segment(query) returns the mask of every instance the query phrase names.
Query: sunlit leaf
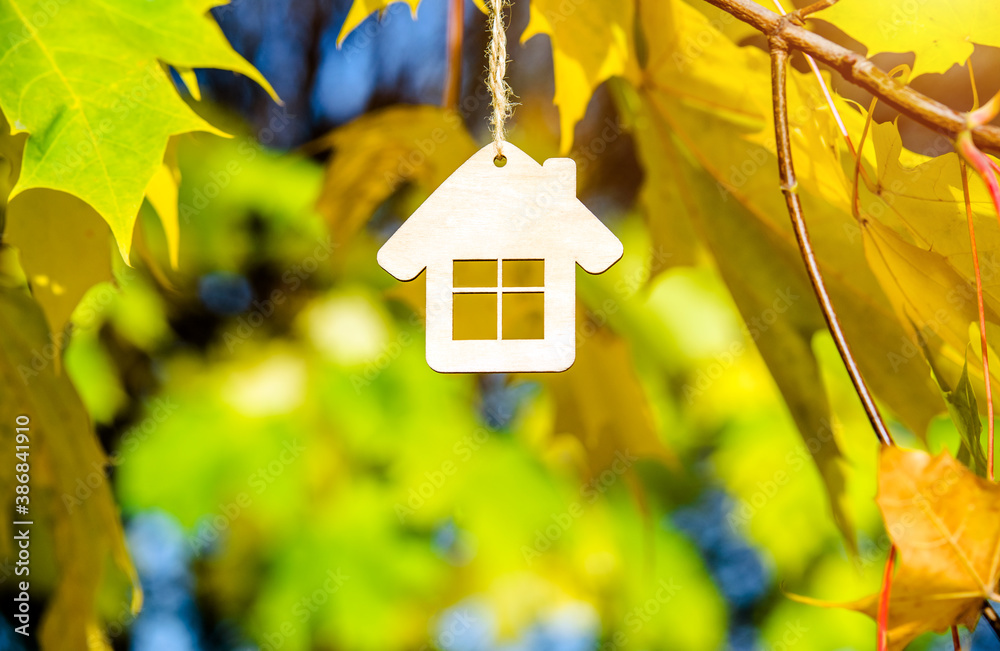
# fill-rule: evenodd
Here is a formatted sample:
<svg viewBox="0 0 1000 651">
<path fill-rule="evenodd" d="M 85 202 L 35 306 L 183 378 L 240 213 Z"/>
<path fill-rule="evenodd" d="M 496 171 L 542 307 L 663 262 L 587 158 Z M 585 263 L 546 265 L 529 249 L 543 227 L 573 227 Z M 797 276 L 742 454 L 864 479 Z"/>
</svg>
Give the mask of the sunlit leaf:
<svg viewBox="0 0 1000 651">
<path fill-rule="evenodd" d="M 416 18 L 420 0 L 353 0 L 350 8 L 337 38 L 337 46 L 340 47 L 349 34 L 353 31 L 371 14 L 378 12 L 380 16 L 392 4 L 399 2 L 404 2 L 409 6 L 412 16 Z M 481 11 L 486 12 L 485 0 L 474 0 L 476 5 Z"/>
<path fill-rule="evenodd" d="M 984 3 L 973 0 L 960 0 L 955 2 L 888 0 L 872 4 L 859 0 L 843 0 L 815 15 L 833 24 L 868 47 L 868 56 L 881 52 L 914 53 L 913 77 L 928 73 L 944 73 L 953 65 L 964 65 L 972 53 L 974 44 L 1000 46 L 1000 38 L 993 26 L 1000 22 L 1000 8 L 994 3 Z"/>
<path fill-rule="evenodd" d="M 927 631 L 945 632 L 950 626 L 961 625 L 974 630 L 985 599 L 997 600 L 996 587 L 1000 574 L 1000 486 L 978 477 L 945 453 L 932 457 L 925 452 L 888 447 L 882 451 L 878 499 L 888 533 L 898 550 L 898 568 L 892 584 L 889 612 L 889 649 L 899 650 Z M 878 593 L 845 605 L 808 601 L 820 605 L 845 607 L 863 612 L 873 618 L 877 617 Z"/>
<path fill-rule="evenodd" d="M 178 167 L 175 147 L 172 142 L 168 147 L 162 165 L 158 168 L 146 189 L 145 196 L 156 212 L 162 225 L 166 239 L 170 263 L 171 267 L 176 270 L 178 265 L 180 241 L 180 229 L 178 209 L 178 193 L 180 181 L 180 172 Z"/>
<path fill-rule="evenodd" d="M 195 71 L 193 69 L 185 67 L 175 68 L 179 77 L 190 94 L 197 101 L 201 101 L 201 95 L 200 88 Z"/>
<path fill-rule="evenodd" d="M 614 76 L 636 75 L 637 67 L 633 53 L 632 32 L 635 9 L 633 0 L 610 2 L 567 3 L 560 0 L 534 0 L 530 5 L 530 20 L 521 37 L 523 42 L 538 34 L 547 34 L 551 38 L 555 81 L 555 103 L 560 109 L 561 151 L 567 153 L 573 143 L 575 126 L 583 118 L 593 92 L 601 83 Z"/>
<path fill-rule="evenodd" d="M 547 376 L 547 381 L 555 400 L 555 422 L 552 429 L 554 436 L 569 435 L 577 439 L 586 461 L 584 473 L 595 477 L 605 470 L 627 468 L 640 458 L 652 459 L 668 466 L 676 463 L 676 459 L 661 441 L 646 394 L 632 367 L 631 355 L 626 342 L 607 328 L 594 323 L 584 313 L 578 321 L 579 344 L 575 363 L 567 372 Z"/>
<path fill-rule="evenodd" d="M 456 113 L 430 106 L 396 106 L 366 115 L 324 137 L 319 144 L 333 148 L 333 157 L 326 171 L 323 190 L 317 202 L 317 209 L 329 223 L 335 245 L 347 243 L 388 197 L 408 184 L 415 185 L 422 196 L 428 195 L 476 151 L 476 144 L 465 129 L 460 116 Z"/>
<path fill-rule="evenodd" d="M 5 389 L 0 393 L 0 418 L 13 425 L 17 416 L 29 417 L 29 462 L 31 477 L 28 510 L 33 524 L 32 539 L 37 541 L 43 528 L 53 540 L 57 573 L 55 589 L 42 618 L 39 636 L 43 649 L 86 648 L 91 635 L 103 630 L 97 611 L 97 592 L 103 581 L 108 558 L 133 582 L 130 611 L 136 612 L 141 604 L 141 593 L 125 545 L 118 513 L 104 469 L 107 461 L 94 432 L 90 419 L 67 375 L 58 372 L 46 352 L 51 350 L 50 332 L 41 311 L 24 290 L 5 286 L 0 292 L 0 374 Z M 13 469 L 15 447 L 13 426 L 3 428 L 4 463 Z M 14 473 L 3 473 L 3 502 L 11 513 L 14 496 Z M 3 526 L 4 540 L 11 540 L 11 526 L 6 519 Z M 12 248 L 0 249 L 0 258 L 11 258 Z"/>
<path fill-rule="evenodd" d="M 948 408 L 949 414 L 960 436 L 961 440 L 956 459 L 973 470 L 981 477 L 987 475 L 987 459 L 983 449 L 981 437 L 982 427 L 975 392 L 970 381 L 967 361 L 964 366 L 957 384 L 953 389 L 942 377 L 940 372 L 933 363 L 933 355 L 928 349 L 923 337 L 918 331 L 917 333 L 921 347 L 930 364 L 936 380 L 941 390 Z"/>
<path fill-rule="evenodd" d="M 337 38 L 337 47 L 341 45 L 346 37 L 364 21 L 368 16 L 377 11 L 381 14 L 388 6 L 396 2 L 405 1 L 409 7 L 412 15 L 415 19 L 420 0 L 354 0 Z"/>
<path fill-rule="evenodd" d="M 957 384 L 965 362 L 965 352 L 969 343 L 969 326 L 978 320 L 978 313 L 975 288 L 971 281 L 959 274 L 940 253 L 909 244 L 893 230 L 872 219 L 863 225 L 863 237 L 870 266 L 879 279 L 901 322 L 907 323 L 914 341 L 919 333 L 936 359 L 939 375 L 948 385 Z M 999 307 L 990 295 L 986 295 L 984 306 L 989 323 L 1000 323 Z"/>
<path fill-rule="evenodd" d="M 17 196 L 10 204 L 5 239 L 20 249 L 22 263 L 29 279 L 33 296 L 39 303 L 53 332 L 61 332 L 83 296 L 93 285 L 113 279 L 111 261 L 114 250 L 107 225 L 93 209 L 81 200 L 66 193 L 47 189 L 35 189 Z M 60 349 L 66 341 L 60 337 Z"/>
<path fill-rule="evenodd" d="M 664 202 L 650 219 L 676 219 L 679 213 L 693 219 L 697 235 L 709 246 L 761 352 L 822 472 L 838 522 L 850 541 L 852 528 L 843 506 L 844 473 L 830 419 L 827 399 L 817 390 L 819 370 L 811 350 L 812 335 L 826 328 L 813 298 L 777 182 L 778 174 L 770 128 L 770 66 L 766 53 L 734 45 L 700 13 L 682 2 L 642 4 L 643 23 L 649 35 L 649 62 L 643 87 L 623 90 L 620 103 L 635 114 L 641 156 L 662 158 L 644 165 L 664 171 L 679 188 L 672 205 Z M 805 150 L 800 177 L 800 191 L 827 282 L 845 329 L 870 385 L 920 435 L 941 407 L 920 354 L 896 364 L 886 352 L 899 348 L 906 336 L 866 264 L 850 206 L 849 181 L 840 164 L 842 140 L 814 77 L 791 71 L 789 97 L 796 153 Z M 667 139 L 674 144 L 665 146 L 652 144 Z"/>
<path fill-rule="evenodd" d="M 274 94 L 258 71 L 230 47 L 214 19 L 205 14 L 209 6 L 182 0 L 144 3 L 98 0 L 53 5 L 42 0 L 5 0 L 0 7 L 0 29 L 8 35 L 0 49 L 5 64 L 0 72 L 0 106 L 15 132 L 28 132 L 21 173 L 11 198 L 34 187 L 62 190 L 83 199 L 107 221 L 127 261 L 135 220 L 145 190 L 161 163 L 169 136 L 190 131 L 217 131 L 183 103 L 162 63 L 184 68 L 211 67 L 234 70 L 250 77 Z"/>
</svg>

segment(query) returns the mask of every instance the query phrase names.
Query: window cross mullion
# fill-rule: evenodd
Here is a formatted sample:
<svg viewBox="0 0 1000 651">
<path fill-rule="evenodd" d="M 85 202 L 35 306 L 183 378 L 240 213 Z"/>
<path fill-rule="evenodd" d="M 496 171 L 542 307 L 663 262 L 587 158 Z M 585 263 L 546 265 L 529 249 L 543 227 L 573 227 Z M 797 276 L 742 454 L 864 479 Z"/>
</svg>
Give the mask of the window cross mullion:
<svg viewBox="0 0 1000 651">
<path fill-rule="evenodd" d="M 497 264 L 497 339 L 502 341 L 503 337 L 502 327 L 503 323 L 503 266 L 503 260 L 498 259 Z"/>
</svg>

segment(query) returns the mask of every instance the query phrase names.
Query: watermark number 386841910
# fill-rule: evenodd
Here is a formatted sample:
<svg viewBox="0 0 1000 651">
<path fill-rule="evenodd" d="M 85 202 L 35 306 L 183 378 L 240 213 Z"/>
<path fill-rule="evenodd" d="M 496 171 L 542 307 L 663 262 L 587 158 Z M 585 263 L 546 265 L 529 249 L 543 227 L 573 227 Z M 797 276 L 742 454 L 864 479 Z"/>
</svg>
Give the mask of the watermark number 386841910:
<svg viewBox="0 0 1000 651">
<path fill-rule="evenodd" d="M 29 457 L 30 451 L 30 418 L 25 415 L 18 415 L 15 420 L 15 455 L 14 512 L 13 525 L 15 548 L 17 552 L 17 560 L 15 566 L 15 576 L 20 577 L 14 599 L 14 616 L 19 625 L 14 630 L 21 635 L 29 636 L 30 616 L 29 576 L 30 572 L 30 525 L 34 524 L 30 517 L 30 489 L 29 485 L 30 473 Z"/>
</svg>

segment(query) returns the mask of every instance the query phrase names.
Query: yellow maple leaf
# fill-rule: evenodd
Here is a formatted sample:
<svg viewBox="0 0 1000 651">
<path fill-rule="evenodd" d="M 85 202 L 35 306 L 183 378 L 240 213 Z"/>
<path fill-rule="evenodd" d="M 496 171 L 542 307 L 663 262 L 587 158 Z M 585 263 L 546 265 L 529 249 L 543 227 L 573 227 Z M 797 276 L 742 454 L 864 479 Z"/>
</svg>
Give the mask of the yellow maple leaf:
<svg viewBox="0 0 1000 651">
<path fill-rule="evenodd" d="M 165 154 L 163 163 L 154 175 L 147 186 L 145 195 L 147 200 L 156 212 L 162 225 L 166 239 L 171 269 L 177 270 L 179 262 L 180 228 L 179 223 L 178 194 L 180 182 L 180 172 L 177 161 L 175 139 L 170 140 Z"/>
<path fill-rule="evenodd" d="M 31 284 L 32 294 L 40 305 L 53 332 L 57 334 L 57 341 L 63 344 L 65 340 L 60 335 L 85 293 L 96 284 L 113 279 L 112 266 L 111 230 L 96 211 L 75 196 L 49 189 L 37 189 L 24 193 L 10 204 L 5 239 L 20 250 L 22 264 Z"/>
<path fill-rule="evenodd" d="M 559 107 L 561 132 L 560 150 L 567 154 L 573 142 L 575 125 L 583 118 L 594 90 L 607 79 L 617 76 L 637 77 L 632 33 L 635 8 L 632 0 L 609 2 L 566 3 L 560 0 L 534 0 L 530 5 L 530 19 L 521 39 L 523 43 L 537 34 L 549 34 L 552 44 L 555 84 L 555 104 Z"/>
<path fill-rule="evenodd" d="M 926 250 L 906 241 L 892 229 L 875 220 L 868 220 L 863 224 L 862 235 L 869 266 L 876 275 L 895 310 L 899 321 L 907 325 L 910 336 L 923 338 L 939 364 L 945 381 L 950 384 L 957 383 L 965 363 L 965 352 L 969 342 L 969 325 L 978 321 L 976 293 L 973 281 L 957 272 L 946 258 L 934 250 Z M 984 310 L 990 325 L 1000 322 L 1000 306 L 988 291 L 984 296 Z M 978 395 L 983 389 L 981 365 L 969 369 L 980 377 L 973 386 Z M 997 370 L 991 367 L 991 375 L 996 383 Z M 891 355 L 899 356 L 894 350 Z"/>
<path fill-rule="evenodd" d="M 405 1 L 410 8 L 411 14 L 415 20 L 417 14 L 417 10 L 420 0 L 355 0 L 352 5 L 337 37 L 337 46 L 340 47 L 349 34 L 355 29 L 369 16 L 377 11 L 381 14 L 389 5 L 395 2 Z"/>
<path fill-rule="evenodd" d="M 317 210 L 329 222 L 334 243 L 341 244 L 351 239 L 372 215 L 377 207 L 406 183 L 418 186 L 424 197 L 436 188 L 477 149 L 458 114 L 433 106 L 412 106 L 400 105 L 370 113 L 336 130 L 319 141 L 318 145 L 333 148 L 334 154 L 326 170 L 323 190 L 317 202 Z"/>
<path fill-rule="evenodd" d="M 57 372 L 55 365 L 43 353 L 52 340 L 43 315 L 24 287 L 18 287 L 8 273 L 18 267 L 13 247 L 0 247 L 0 326 L 0 380 L 4 389 L 0 394 L 0 419 L 27 427 L 31 484 L 29 508 L 34 523 L 31 534 L 51 541 L 56 571 L 53 592 L 37 630 L 41 649 L 85 649 L 95 642 L 100 648 L 100 624 L 98 602 L 101 587 L 108 576 L 108 559 L 132 583 L 132 597 L 128 612 L 137 613 L 143 600 L 137 576 L 128 554 L 118 511 L 104 467 L 108 464 L 88 413 L 67 374 Z M 8 425 L 0 433 L 0 459 L 8 469 L 24 459 L 15 459 L 14 428 Z M 0 499 L 9 509 L 13 509 L 15 476 L 9 472 L 0 475 Z M 6 546 L 13 540 L 10 520 L 0 525 L 0 533 Z"/>
<path fill-rule="evenodd" d="M 420 0 L 354 0 L 338 35 L 336 42 L 338 49 L 350 33 L 355 29 L 369 16 L 377 11 L 380 15 L 389 5 L 398 2 L 406 2 L 410 8 L 412 17 L 417 18 L 417 11 Z M 488 13 L 483 0 L 475 0 L 475 5 L 484 13 Z"/>
<path fill-rule="evenodd" d="M 869 56 L 880 52 L 915 53 L 912 77 L 927 73 L 944 73 L 954 64 L 963 65 L 972 53 L 974 43 L 1000 47 L 1000 32 L 995 28 L 1000 21 L 1000 4 L 975 0 L 941 1 L 885 0 L 873 3 L 860 0 L 845 0 L 816 15 L 833 24 L 867 46 Z"/>
<path fill-rule="evenodd" d="M 649 401 L 634 370 L 630 351 L 626 342 L 611 330 L 581 316 L 578 320 L 578 349 L 575 364 L 567 372 L 547 375 L 545 380 L 553 395 L 555 404 L 554 444 L 566 443 L 558 436 L 569 436 L 577 440 L 585 462 L 584 475 L 594 477 L 609 469 L 618 470 L 639 458 L 655 460 L 668 465 L 676 465 L 676 458 L 660 438 Z M 578 314 L 586 312 L 584 306 L 579 305 Z"/>
<path fill-rule="evenodd" d="M 620 107 L 636 115 L 635 135 L 640 157 L 646 170 L 659 171 L 649 217 L 652 224 L 689 218 L 699 239 L 713 255 L 758 348 L 778 386 L 824 480 L 835 517 L 849 545 L 854 532 L 845 499 L 846 472 L 836 437 L 831 434 L 830 402 L 816 387 L 823 382 L 812 348 L 813 335 L 827 329 L 813 301 L 781 193 L 776 191 L 777 167 L 771 122 L 770 65 L 766 52 L 736 45 L 701 12 L 678 0 L 641 5 L 640 22 L 647 35 L 648 55 L 641 85 L 613 84 L 627 88 L 618 94 Z M 879 397 L 914 431 L 922 435 L 931 419 L 944 409 L 917 348 L 899 364 L 886 354 L 898 350 L 906 335 L 865 260 L 857 224 L 850 211 L 850 183 L 840 164 L 846 146 L 815 77 L 790 70 L 788 95 L 794 147 L 799 164 L 799 189 L 832 297 L 866 378 Z M 772 327 L 760 328 L 753 324 L 777 305 L 784 312 Z M 851 132 L 861 129 L 856 112 L 840 111 Z M 664 229 L 668 233 L 684 232 L 672 222 Z"/>
</svg>

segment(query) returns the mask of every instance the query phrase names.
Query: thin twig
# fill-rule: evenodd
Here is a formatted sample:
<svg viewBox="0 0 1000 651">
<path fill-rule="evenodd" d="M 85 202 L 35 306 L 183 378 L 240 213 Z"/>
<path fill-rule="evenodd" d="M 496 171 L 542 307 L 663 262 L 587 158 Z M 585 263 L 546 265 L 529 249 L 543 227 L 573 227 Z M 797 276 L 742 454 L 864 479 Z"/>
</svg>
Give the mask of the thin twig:
<svg viewBox="0 0 1000 651">
<path fill-rule="evenodd" d="M 772 99 L 774 106 L 775 134 L 781 185 L 796 236 L 810 279 L 831 333 L 876 434 L 883 445 L 895 445 L 891 436 L 857 365 L 840 325 L 839 320 L 828 293 L 811 242 L 805 222 L 800 198 L 797 193 L 797 184 L 792 157 L 786 94 L 786 66 L 790 44 L 784 41 L 781 35 L 776 33 L 769 37 L 772 72 Z M 984 600 L 982 613 L 996 636 L 1000 640 L 1000 618 L 989 602 Z M 731 0 L 717 0 L 725 3 Z M 707 0 L 715 4 L 716 0 Z"/>
<path fill-rule="evenodd" d="M 444 108 L 457 110 L 461 91 L 462 73 L 462 59 L 464 28 L 464 0 L 451 0 L 448 18 L 447 37 L 447 70 L 442 104 Z"/>
<path fill-rule="evenodd" d="M 829 7 L 837 3 L 839 0 L 818 0 L 811 4 L 795 11 L 793 13 L 800 21 L 811 14 Z"/>
<path fill-rule="evenodd" d="M 966 118 L 963 114 L 896 81 L 862 55 L 836 44 L 821 36 L 797 25 L 791 20 L 762 7 L 751 0 L 705 0 L 713 5 L 757 29 L 770 38 L 778 37 L 784 44 L 786 49 L 801 51 L 837 70 L 845 79 L 865 89 L 906 116 L 927 127 L 954 137 L 967 128 Z M 972 131 L 974 139 L 981 149 L 1000 154 L 1000 128 L 982 125 Z"/>
<path fill-rule="evenodd" d="M 857 219 L 861 218 L 860 210 L 859 187 L 860 173 L 863 169 L 863 159 L 861 155 L 872 121 L 877 99 L 873 97 L 867 114 L 865 123 L 859 143 L 859 149 L 855 156 L 855 167 L 853 180 L 852 199 L 852 214 Z"/>
<path fill-rule="evenodd" d="M 884 570 L 883 579 L 878 601 L 877 620 L 877 651 L 887 651 L 888 645 L 889 610 L 893 573 L 896 557 L 896 549 L 895 545 L 891 545 Z"/>
<path fill-rule="evenodd" d="M 1000 112 L 1000 90 L 982 106 L 968 113 L 967 118 L 967 123 L 973 127 L 987 124 L 995 118 Z"/>
<path fill-rule="evenodd" d="M 976 81 L 971 57 L 967 62 L 967 66 L 969 74 L 971 90 L 973 96 L 972 109 L 970 110 L 974 111 L 979 108 L 979 102 L 978 89 Z"/>
<path fill-rule="evenodd" d="M 853 156 L 856 153 L 848 131 L 818 66 L 812 57 L 806 54 L 805 59 L 816 77 L 829 107 L 847 144 Z M 797 19 L 801 21 L 802 17 L 813 11 L 817 11 L 836 3 L 839 0 L 819 0 L 819 1 L 800 10 L 793 11 L 790 16 L 793 20 Z M 773 1 L 782 16 L 789 16 L 780 0 Z M 819 7 L 816 5 L 824 5 Z"/>
<path fill-rule="evenodd" d="M 880 441 L 886 445 L 894 445 L 892 437 L 855 360 L 826 287 L 811 241 L 805 221 L 800 198 L 797 193 L 797 184 L 792 157 L 786 94 L 786 65 L 788 57 L 788 48 L 779 36 L 772 36 L 770 40 L 772 71 L 772 94 L 778 162 L 782 188 L 798 244 L 810 279 L 829 329 L 871 423 Z"/>
<path fill-rule="evenodd" d="M 956 147 L 962 159 L 973 167 L 985 183 L 999 221 L 1000 219 L 1000 185 L 994 172 L 998 164 L 976 148 L 969 138 L 969 131 L 958 135 Z M 988 407 L 992 408 L 992 392 L 986 338 L 985 322 L 982 305 L 982 288 L 977 269 L 977 283 L 980 319 L 980 324 L 983 352 L 984 375 L 988 400 Z M 987 452 L 987 462 L 988 478 L 993 480 L 994 450 L 994 431 L 993 414 L 991 409 L 989 415 L 990 420 L 988 433 Z M 992 110 L 997 107 L 997 102 L 993 98 L 985 106 L 969 114 L 970 120 L 989 118 L 989 112 L 981 112 L 985 109 Z M 973 250 L 975 252 L 975 243 L 971 212 L 968 212 L 968 218 Z"/>
</svg>

